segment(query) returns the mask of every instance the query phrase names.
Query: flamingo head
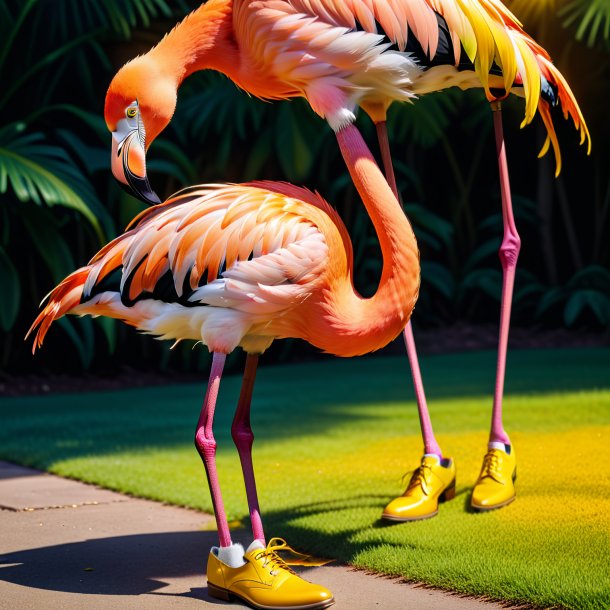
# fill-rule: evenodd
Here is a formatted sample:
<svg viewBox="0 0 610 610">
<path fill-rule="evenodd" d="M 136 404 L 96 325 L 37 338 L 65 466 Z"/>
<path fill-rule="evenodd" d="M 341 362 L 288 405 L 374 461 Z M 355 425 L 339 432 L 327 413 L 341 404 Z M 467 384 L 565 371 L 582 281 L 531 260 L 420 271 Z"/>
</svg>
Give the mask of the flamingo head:
<svg viewBox="0 0 610 610">
<path fill-rule="evenodd" d="M 175 110 L 177 94 L 175 81 L 165 76 L 158 65 L 150 61 L 145 55 L 135 59 L 121 68 L 110 84 L 105 101 L 105 120 L 112 137 L 111 165 L 113 174 L 123 188 L 136 197 L 150 204 L 160 203 L 160 199 L 151 188 L 146 171 L 146 152 L 151 143 L 169 123 Z"/>
</svg>

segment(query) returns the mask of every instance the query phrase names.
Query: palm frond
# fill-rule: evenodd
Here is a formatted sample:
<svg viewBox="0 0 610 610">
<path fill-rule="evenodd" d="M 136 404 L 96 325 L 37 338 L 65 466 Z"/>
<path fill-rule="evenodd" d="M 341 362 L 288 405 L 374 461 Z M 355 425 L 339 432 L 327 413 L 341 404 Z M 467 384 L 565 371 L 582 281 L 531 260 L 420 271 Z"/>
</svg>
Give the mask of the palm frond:
<svg viewBox="0 0 610 610">
<path fill-rule="evenodd" d="M 559 15 L 564 18 L 564 25 L 567 27 L 576 27 L 576 39 L 586 43 L 590 48 L 600 44 L 607 45 L 610 43 L 610 2 L 607 0 L 571 0 L 559 11 Z"/>
<path fill-rule="evenodd" d="M 22 16 L 25 12 L 28 28 L 32 26 L 32 33 L 47 40 L 68 40 L 77 32 L 81 33 L 101 29 L 126 39 L 130 37 L 132 30 L 139 26 L 148 27 L 153 19 L 184 14 L 189 8 L 183 0 L 170 2 L 166 0 L 106 0 L 102 3 L 98 0 L 30 0 L 29 4 L 37 5 L 33 7 L 23 7 L 17 14 L 22 23 L 26 23 L 26 19 Z M 6 0 L 1 0 L 1 4 L 12 4 Z M 33 15 L 26 15 L 35 7 Z"/>
<path fill-rule="evenodd" d="M 18 273 L 5 250 L 0 245 L 0 283 L 3 295 L 0 301 L 0 330 L 7 331 L 12 327 L 18 313 L 21 299 L 21 291 Z"/>
<path fill-rule="evenodd" d="M 87 218 L 101 242 L 105 239 L 102 223 L 108 228 L 112 226 L 107 215 L 94 193 L 90 185 L 65 151 L 58 147 L 48 144 L 41 133 L 26 133 L 24 124 L 12 124 L 0 130 L 0 193 L 6 193 L 10 187 L 19 201 L 31 201 L 39 205 L 45 204 L 50 207 L 58 205 L 75 210 Z"/>
<path fill-rule="evenodd" d="M 534 23 L 549 16 L 549 15 L 554 14 L 558 7 L 558 0 L 514 0 L 511 2 L 507 2 L 508 7 L 524 22 L 528 24 Z"/>
<path fill-rule="evenodd" d="M 418 99 L 416 104 L 410 105 L 402 105 L 394 104 L 390 109 L 388 120 L 388 129 L 396 140 L 407 140 L 415 146 L 428 149 L 433 147 L 446 137 L 447 131 L 453 117 L 457 112 L 459 96 L 452 89 L 435 94 L 430 94 Z"/>
</svg>

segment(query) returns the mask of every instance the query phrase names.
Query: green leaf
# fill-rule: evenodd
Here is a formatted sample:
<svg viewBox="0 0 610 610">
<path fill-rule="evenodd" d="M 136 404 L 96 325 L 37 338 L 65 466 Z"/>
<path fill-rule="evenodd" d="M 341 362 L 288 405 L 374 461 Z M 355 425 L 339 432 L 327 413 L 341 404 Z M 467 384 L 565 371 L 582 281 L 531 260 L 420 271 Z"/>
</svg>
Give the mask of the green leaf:
<svg viewBox="0 0 610 610">
<path fill-rule="evenodd" d="M 404 206 L 406 214 L 413 226 L 414 231 L 418 240 L 426 243 L 436 250 L 440 250 L 444 246 L 449 249 L 453 240 L 454 230 L 453 225 L 441 217 L 420 204 L 416 203 L 408 203 Z"/>
<path fill-rule="evenodd" d="M 59 138 L 73 153 L 78 158 L 82 159 L 82 165 L 86 172 L 91 175 L 99 171 L 103 171 L 107 172 L 110 168 L 110 158 L 109 147 L 93 146 L 86 143 L 72 131 L 65 129 L 56 130 Z"/>
<path fill-rule="evenodd" d="M 449 270 L 444 266 L 438 263 L 429 261 L 422 261 L 421 266 L 421 276 L 423 284 L 427 284 L 433 287 L 446 298 L 451 299 L 455 292 L 455 281 Z"/>
<path fill-rule="evenodd" d="M 604 326 L 610 326 L 610 299 L 605 295 L 593 290 L 583 290 L 573 294 L 568 301 L 564 313 L 564 320 L 567 326 L 572 326 L 586 309 L 591 310 L 598 322 Z"/>
<path fill-rule="evenodd" d="M 493 255 L 497 256 L 498 250 L 500 247 L 500 237 L 496 238 L 493 238 L 478 246 L 467 258 L 463 265 L 463 269 L 465 273 L 475 269 L 480 263 Z"/>
<path fill-rule="evenodd" d="M 10 186 L 20 201 L 32 201 L 40 206 L 43 202 L 50 207 L 58 205 L 75 210 L 83 215 L 89 221 L 101 242 L 106 241 L 103 229 L 98 218 L 102 218 L 108 231 L 112 231 L 112 224 L 107 214 L 97 199 L 90 185 L 65 152 L 60 148 L 46 144 L 43 134 L 23 132 L 23 127 L 19 124 L 12 124 L 0 130 L 0 193 L 6 193 Z"/>
<path fill-rule="evenodd" d="M 566 291 L 564 287 L 558 287 L 550 290 L 543 296 L 538 305 L 536 312 L 536 317 L 539 318 L 552 308 L 564 300 L 566 296 Z"/>
<path fill-rule="evenodd" d="M 100 29 L 107 30 L 125 39 L 129 38 L 134 27 L 141 26 L 148 27 L 153 19 L 161 17 L 170 18 L 173 14 L 180 15 L 184 14 L 188 8 L 188 3 L 183 0 L 173 0 L 171 3 L 165 0 L 105 0 L 101 2 L 97 0 L 53 0 L 49 3 L 58 17 L 52 20 L 46 19 L 48 33 L 42 27 L 35 32 L 39 36 L 46 36 L 61 40 L 74 35 L 75 32 Z M 169 6 L 174 5 L 174 12 Z"/>
<path fill-rule="evenodd" d="M 576 27 L 576 38 L 581 41 L 584 40 L 588 46 L 592 47 L 598 44 L 603 44 L 607 45 L 610 41 L 610 3 L 606 0 L 572 0 L 559 10 L 559 15 L 564 18 L 564 26 L 569 27 L 573 26 Z"/>
<path fill-rule="evenodd" d="M 195 183 L 197 179 L 193 162 L 184 152 L 180 147 L 164 138 L 158 138 L 154 144 L 154 159 L 149 157 L 148 162 L 148 166 L 151 171 L 157 171 L 176 178 L 185 186 Z"/>
<path fill-rule="evenodd" d="M 9 86 L 3 89 L 0 100 L 0 108 L 4 107 L 14 94 L 22 90 L 24 84 L 41 70 L 61 58 L 72 50 L 76 49 L 85 42 L 92 42 L 96 33 L 90 32 L 71 40 L 60 47 L 55 48 L 32 65 L 30 65 L 24 70 L 20 71 L 18 76 L 13 79 Z"/>
<path fill-rule="evenodd" d="M 65 112 L 76 117 L 80 120 L 90 129 L 94 132 L 102 144 L 108 145 L 110 136 L 102 114 L 96 114 L 70 104 L 55 104 L 50 106 L 44 106 L 27 116 L 24 122 L 28 124 L 32 123 L 47 114 L 57 112 Z"/>
<path fill-rule="evenodd" d="M 245 181 L 254 180 L 261 177 L 261 171 L 271 155 L 272 145 L 272 138 L 273 134 L 271 130 L 267 130 L 254 140 L 250 148 L 247 162 L 243 172 L 243 177 Z"/>
<path fill-rule="evenodd" d="M 279 105 L 278 124 L 284 127 L 275 130 L 276 140 L 276 154 L 285 175 L 290 179 L 296 181 L 302 181 L 307 178 L 313 165 L 315 152 L 312 146 L 312 138 L 306 138 L 299 123 L 291 112 L 289 103 Z"/>
<path fill-rule="evenodd" d="M 8 255 L 4 249 L 0 246 L 0 285 L 2 288 L 2 296 L 0 299 L 0 328 L 7 333 L 12 327 L 18 314 L 21 297 L 21 291 L 19 279 L 17 272 Z"/>
<path fill-rule="evenodd" d="M 424 190 L 420 176 L 416 170 L 400 160 L 393 159 L 393 165 L 398 183 L 398 187 L 401 192 L 409 188 L 414 188 L 418 199 L 423 200 L 424 198 Z"/>
<path fill-rule="evenodd" d="M 610 270 L 598 265 L 591 265 L 581 270 L 574 275 L 567 284 L 567 288 L 571 290 L 584 289 L 588 289 L 595 290 L 610 296 Z"/>
<path fill-rule="evenodd" d="M 460 288 L 461 299 L 465 293 L 472 289 L 478 289 L 497 301 L 500 301 L 502 288 L 502 272 L 490 269 L 481 269 L 472 272 L 467 275 L 462 282 Z"/>
<path fill-rule="evenodd" d="M 53 215 L 45 209 L 35 206 L 23 206 L 19 213 L 30 237 L 30 243 L 40 256 L 43 262 L 50 272 L 53 282 L 58 283 L 75 268 L 74 260 L 68 246 L 58 230 L 57 221 Z"/>
<path fill-rule="evenodd" d="M 456 101 L 458 97 L 451 89 L 438 94 L 434 93 L 422 97 L 413 104 L 394 104 L 390 109 L 388 119 L 388 130 L 397 141 L 408 141 L 419 148 L 431 148 L 437 145 L 441 140 L 445 139 L 449 125 L 457 110 Z"/>
<path fill-rule="evenodd" d="M 103 317 L 97 317 L 97 323 L 101 328 L 106 338 L 108 345 L 108 350 L 111 355 L 115 352 L 117 344 L 117 320 L 111 318 Z"/>
<path fill-rule="evenodd" d="M 544 287 L 536 276 L 526 270 L 520 270 L 517 275 L 515 288 L 513 298 L 513 303 L 516 308 L 529 303 L 532 306 L 540 301 L 545 291 Z"/>
<path fill-rule="evenodd" d="M 0 70 L 3 70 L 5 62 L 9 54 L 13 44 L 23 24 L 27 18 L 30 12 L 37 2 L 37 0 L 28 0 L 24 3 L 21 3 L 20 9 L 21 9 L 15 21 L 11 25 L 8 31 L 8 39 L 4 39 L 0 53 Z M 2 12 L 6 13 L 9 11 L 5 10 Z"/>
<path fill-rule="evenodd" d="M 90 368 L 94 353 L 94 337 L 91 318 L 81 318 L 76 321 L 65 316 L 58 321 L 59 326 L 63 329 L 77 350 L 80 358 L 81 363 L 84 369 Z M 78 332 L 77 328 L 82 332 Z"/>
</svg>

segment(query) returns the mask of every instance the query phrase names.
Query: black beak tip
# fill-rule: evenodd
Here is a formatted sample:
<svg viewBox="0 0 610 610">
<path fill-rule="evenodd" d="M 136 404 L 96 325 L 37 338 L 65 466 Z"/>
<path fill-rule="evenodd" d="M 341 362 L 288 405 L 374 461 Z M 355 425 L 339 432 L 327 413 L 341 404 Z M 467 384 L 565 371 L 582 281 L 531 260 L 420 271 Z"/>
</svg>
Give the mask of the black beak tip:
<svg viewBox="0 0 610 610">
<path fill-rule="evenodd" d="M 156 205 L 162 203 L 156 192 L 149 187 L 146 191 L 140 193 L 139 198 L 146 203 L 152 205 Z"/>
<path fill-rule="evenodd" d="M 147 178 L 143 179 L 137 178 L 132 175 L 130 177 L 129 184 L 125 184 L 120 180 L 116 180 L 119 184 L 127 193 L 149 205 L 156 205 L 162 202 L 154 190 L 151 188 Z"/>
</svg>

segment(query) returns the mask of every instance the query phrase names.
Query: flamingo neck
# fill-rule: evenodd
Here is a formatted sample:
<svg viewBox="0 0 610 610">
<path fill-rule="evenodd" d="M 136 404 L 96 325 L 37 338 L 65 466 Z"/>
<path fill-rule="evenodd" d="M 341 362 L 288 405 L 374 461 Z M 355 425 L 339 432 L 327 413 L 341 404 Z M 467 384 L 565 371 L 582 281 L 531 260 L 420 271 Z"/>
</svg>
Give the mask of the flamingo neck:
<svg viewBox="0 0 610 610">
<path fill-rule="evenodd" d="M 166 74 L 174 80 L 177 90 L 185 78 L 200 70 L 211 69 L 222 72 L 231 77 L 239 67 L 239 53 L 233 31 L 233 0 L 210 0 L 190 14 L 163 38 L 158 45 L 150 51 L 150 55 Z"/>
<path fill-rule="evenodd" d="M 367 299 L 360 296 L 354 289 L 352 279 L 352 268 L 347 277 L 338 278 L 321 305 L 322 310 L 322 326 L 315 324 L 315 336 L 308 338 L 311 342 L 325 350 L 341 356 L 359 355 L 383 347 L 397 336 L 408 322 L 418 295 L 420 278 L 419 254 L 416 241 L 410 224 L 356 127 L 351 125 L 337 132 L 338 142 L 355 186 L 359 193 L 378 235 L 383 258 L 383 269 L 378 289 L 375 295 Z"/>
</svg>

